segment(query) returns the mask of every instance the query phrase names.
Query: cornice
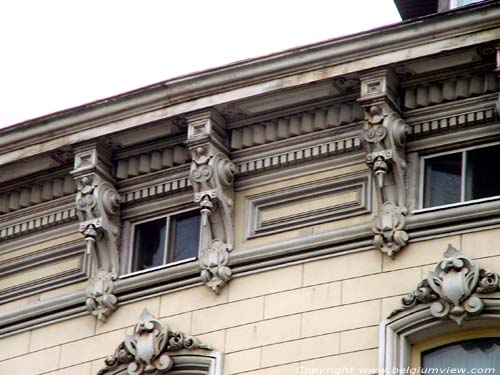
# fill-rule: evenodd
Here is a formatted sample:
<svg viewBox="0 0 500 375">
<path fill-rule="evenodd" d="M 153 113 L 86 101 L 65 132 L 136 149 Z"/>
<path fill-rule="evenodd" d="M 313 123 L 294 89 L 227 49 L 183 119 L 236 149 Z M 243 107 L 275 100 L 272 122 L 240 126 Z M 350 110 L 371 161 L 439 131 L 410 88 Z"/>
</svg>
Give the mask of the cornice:
<svg viewBox="0 0 500 375">
<path fill-rule="evenodd" d="M 137 127 L 150 122 L 250 96 L 292 87 L 348 73 L 429 55 L 441 50 L 450 50 L 493 40 L 498 33 L 500 14 L 500 5 L 495 2 L 486 2 L 476 6 L 426 18 L 424 23 L 421 19 L 404 22 L 370 31 L 302 47 L 193 74 L 176 78 L 117 96 L 22 123 L 3 129 L 0 133 L 0 143 L 3 153 L 0 157 L 0 164 L 10 163 L 21 156 L 15 151 L 24 148 L 21 158 L 97 137 L 95 131 L 99 127 L 99 135 L 104 136 L 120 131 Z M 342 69 L 336 68 L 343 63 Z"/>
</svg>

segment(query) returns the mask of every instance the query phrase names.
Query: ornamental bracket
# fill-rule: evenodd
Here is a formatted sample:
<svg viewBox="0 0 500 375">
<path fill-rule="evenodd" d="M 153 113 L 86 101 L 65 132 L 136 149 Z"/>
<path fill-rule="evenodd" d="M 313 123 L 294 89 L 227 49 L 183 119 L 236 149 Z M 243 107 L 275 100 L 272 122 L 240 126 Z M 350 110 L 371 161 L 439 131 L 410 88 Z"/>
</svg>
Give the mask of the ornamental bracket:
<svg viewBox="0 0 500 375">
<path fill-rule="evenodd" d="M 201 270 L 201 279 L 218 295 L 221 289 L 231 278 L 232 272 L 228 265 L 230 253 L 233 249 L 233 217 L 234 195 L 233 185 L 235 170 L 235 166 L 230 159 L 224 120 L 215 110 L 208 110 L 187 116 L 188 130 L 188 138 L 185 144 L 189 148 L 192 158 L 190 174 L 190 178 L 194 191 L 194 202 L 199 205 L 201 214 L 201 228 L 199 262 Z"/>
<path fill-rule="evenodd" d="M 426 278 L 419 283 L 415 291 L 402 299 L 402 307 L 392 312 L 389 318 L 403 311 L 410 309 L 419 304 L 429 304 L 430 311 L 433 316 L 440 319 L 450 319 L 461 325 L 463 320 L 480 314 L 485 306 L 479 294 L 490 294 L 499 290 L 499 275 L 482 269 L 469 258 L 461 254 L 461 252 L 449 245 L 443 256 L 442 260 L 438 262 L 433 272 L 429 272 Z"/>
<path fill-rule="evenodd" d="M 385 69 L 365 74 L 361 78 L 361 96 L 359 100 L 365 111 L 365 118 L 361 138 L 365 149 L 367 166 L 371 169 L 374 179 L 378 208 L 372 219 L 372 231 L 374 235 L 373 246 L 392 257 L 407 244 L 409 237 L 405 230 L 405 218 L 408 212 L 406 205 L 406 166 L 405 143 L 409 127 L 401 118 L 398 111 L 396 91 L 397 81 L 395 74 L 389 70 Z"/>
<path fill-rule="evenodd" d="M 84 235 L 87 247 L 87 253 L 96 257 L 98 272 L 88 281 L 86 306 L 88 310 L 99 320 L 105 321 L 116 308 L 117 300 L 113 293 L 113 285 L 118 273 L 119 258 L 118 256 L 120 225 L 119 209 L 120 197 L 114 185 L 111 173 L 111 154 L 104 144 L 97 142 L 91 142 L 75 147 L 75 162 L 74 169 L 71 173 L 77 182 L 76 208 L 80 224 L 80 232 Z"/>
<path fill-rule="evenodd" d="M 126 375 L 158 375 L 166 373 L 174 367 L 175 363 L 172 354 L 181 350 L 194 350 L 198 349 L 205 350 L 211 350 L 211 347 L 202 343 L 196 338 L 184 335 L 184 333 L 171 331 L 167 326 L 153 316 L 148 310 L 144 310 L 139 319 L 139 321 L 134 328 L 133 334 L 126 337 L 124 341 L 118 346 L 113 355 L 109 356 L 105 361 L 105 367 L 98 371 L 97 375 L 117 374 L 116 369 L 120 368 L 119 374 L 126 369 Z"/>
</svg>

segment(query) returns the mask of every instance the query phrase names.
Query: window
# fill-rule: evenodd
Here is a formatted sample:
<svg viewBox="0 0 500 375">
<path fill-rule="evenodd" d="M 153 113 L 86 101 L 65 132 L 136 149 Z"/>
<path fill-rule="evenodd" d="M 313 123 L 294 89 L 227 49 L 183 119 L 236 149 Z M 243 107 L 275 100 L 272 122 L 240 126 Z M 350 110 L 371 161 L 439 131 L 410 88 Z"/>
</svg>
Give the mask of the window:
<svg viewBox="0 0 500 375">
<path fill-rule="evenodd" d="M 464 321 L 463 325 L 449 324 L 443 320 L 429 319 L 430 306 L 423 306 L 412 310 L 405 317 L 398 316 L 384 320 L 381 325 L 381 354 L 379 366 L 386 371 L 381 373 L 391 374 L 394 368 L 407 369 L 405 368 L 421 369 L 420 374 L 498 374 L 500 370 L 500 335 L 499 322 L 500 316 L 497 312 L 477 317 L 473 320 Z M 479 371 L 470 371 L 473 366 Z M 493 304 L 498 303 L 497 299 Z M 496 369 L 486 371 L 491 368 Z"/>
<path fill-rule="evenodd" d="M 402 299 L 400 307 L 392 312 L 380 325 L 380 352 L 379 361 L 380 373 L 392 374 L 394 369 L 421 369 L 421 374 L 492 374 L 497 372 L 483 370 L 491 368 L 500 370 L 500 316 L 499 312 L 500 300 L 497 292 L 499 275 L 495 272 L 487 271 L 449 245 L 433 271 L 428 272 L 427 276 L 417 283 L 415 290 Z M 488 293 L 482 286 L 490 283 L 490 274 L 492 282 Z M 478 371 L 470 371 L 462 370 L 473 367 Z"/>
<path fill-rule="evenodd" d="M 448 205 L 500 196 L 500 168 L 496 166 L 500 153 L 500 144 L 471 148 L 430 156 L 423 158 L 423 194 L 421 207 L 425 208 Z"/>
<path fill-rule="evenodd" d="M 449 8 L 452 9 L 459 7 L 461 7 L 475 3 L 483 1 L 484 0 L 450 0 L 450 4 Z"/>
<path fill-rule="evenodd" d="M 424 373 L 430 372 L 430 369 L 438 369 L 444 372 L 450 372 L 448 370 L 453 368 L 467 371 L 463 373 L 486 373 L 486 369 L 495 369 L 487 373 L 500 373 L 500 338 L 481 338 L 479 339 L 467 340 L 438 347 L 422 352 L 421 357 L 422 368 L 428 370 Z"/>
<path fill-rule="evenodd" d="M 198 256 L 199 241 L 200 233 L 200 215 L 198 211 L 192 211 L 184 213 L 178 214 L 138 223 L 133 226 L 133 245 L 132 260 L 130 270 L 132 272 L 148 269 L 166 264 L 194 258 Z"/>
</svg>

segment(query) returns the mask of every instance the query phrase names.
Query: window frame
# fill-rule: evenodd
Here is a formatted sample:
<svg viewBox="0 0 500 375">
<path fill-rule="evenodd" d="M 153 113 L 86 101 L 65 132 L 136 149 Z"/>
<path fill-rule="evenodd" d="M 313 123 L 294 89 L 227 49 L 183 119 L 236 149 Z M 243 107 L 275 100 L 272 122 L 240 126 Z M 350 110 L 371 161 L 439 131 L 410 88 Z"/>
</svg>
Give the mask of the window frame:
<svg viewBox="0 0 500 375">
<path fill-rule="evenodd" d="M 379 340 L 379 369 L 391 374 L 393 368 L 419 367 L 418 362 L 421 358 L 421 352 L 450 343 L 474 338 L 491 337 L 500 337 L 500 297 L 495 288 L 479 291 L 480 281 L 477 277 L 468 290 L 461 288 L 441 288 L 430 283 L 437 278 L 443 283 L 450 280 L 456 280 L 449 270 L 444 275 L 436 276 L 443 271 L 443 265 L 449 264 L 450 259 L 463 261 L 460 272 L 464 270 L 473 274 L 483 274 L 483 280 L 489 272 L 454 248 L 450 244 L 432 272 L 418 282 L 415 290 L 403 297 L 398 308 L 380 323 Z M 454 307 L 460 306 L 464 308 L 466 301 L 470 301 L 473 296 L 479 299 L 481 306 L 478 311 L 470 311 L 457 321 L 450 313 Z M 450 301 L 448 309 L 443 316 L 441 308 L 456 291 L 461 295 L 459 304 Z M 433 293 L 440 294 L 439 289 L 444 292 L 436 298 L 428 297 Z M 493 271 L 491 275 L 496 281 L 499 276 Z M 468 278 L 462 273 L 462 280 Z"/>
<path fill-rule="evenodd" d="M 466 339 L 488 337 L 484 333 L 487 329 L 495 333 L 494 337 L 500 336 L 500 300 L 495 297 L 490 300 L 484 299 L 485 311 L 481 314 L 463 322 L 461 327 L 449 320 L 439 320 L 432 316 L 428 304 L 423 304 L 413 308 L 394 317 L 383 320 L 380 324 L 379 331 L 379 368 L 390 374 L 393 368 L 404 368 L 416 366 L 420 363 L 420 358 L 415 355 L 420 355 L 422 351 L 448 343 L 461 341 Z M 473 336 L 467 336 L 470 331 Z"/>
<path fill-rule="evenodd" d="M 167 213 L 153 215 L 134 221 L 129 221 L 127 227 L 121 229 L 129 232 L 129 236 L 126 236 L 124 246 L 122 246 L 122 250 L 124 250 L 124 258 L 126 263 L 120 278 L 125 278 L 162 269 L 168 268 L 197 260 L 199 256 L 188 258 L 173 262 L 168 262 L 171 244 L 171 241 L 168 240 L 170 235 L 171 217 L 182 215 L 191 212 L 198 212 L 197 208 L 192 207 L 179 210 L 171 211 Z M 136 226 L 145 223 L 164 218 L 166 227 L 165 240 L 165 245 L 163 257 L 163 264 L 145 269 L 142 270 L 132 271 L 133 263 Z M 201 241 L 201 221 L 200 224 L 199 235 Z M 198 247 L 198 255 L 200 249 Z"/>
<path fill-rule="evenodd" d="M 458 207 L 492 201 L 500 200 L 500 195 L 477 199 L 469 200 L 465 200 L 465 192 L 466 178 L 464 177 L 466 174 L 467 151 L 472 150 L 500 145 L 500 141 L 496 141 L 468 146 L 440 152 L 420 156 L 419 165 L 419 188 L 417 209 L 412 212 L 416 214 L 444 209 Z M 428 207 L 424 207 L 425 187 L 425 161 L 432 158 L 457 153 L 462 153 L 461 182 L 460 202 L 443 205 Z"/>
</svg>

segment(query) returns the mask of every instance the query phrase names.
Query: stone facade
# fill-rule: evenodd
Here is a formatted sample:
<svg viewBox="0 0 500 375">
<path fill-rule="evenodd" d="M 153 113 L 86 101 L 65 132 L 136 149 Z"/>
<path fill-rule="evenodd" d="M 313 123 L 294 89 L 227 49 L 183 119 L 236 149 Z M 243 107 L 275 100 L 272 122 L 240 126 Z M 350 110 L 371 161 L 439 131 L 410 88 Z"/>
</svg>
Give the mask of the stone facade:
<svg viewBox="0 0 500 375">
<path fill-rule="evenodd" d="M 436 208 L 422 207 L 423 158 L 433 154 L 499 143 L 500 5 L 496 2 L 486 2 L 350 37 L 346 37 L 158 84 L 129 95 L 20 124 L 0 132 L 0 373 L 13 375 L 204 374 L 290 375 L 347 369 L 352 374 L 414 363 L 410 353 L 448 335 L 493 335 L 499 329 L 500 207 L 498 196 Z M 173 217 L 180 211 L 200 214 L 200 241 L 198 257 L 133 273 L 133 228 L 151 218 Z M 469 281 L 457 280 L 455 271 Z"/>
</svg>

